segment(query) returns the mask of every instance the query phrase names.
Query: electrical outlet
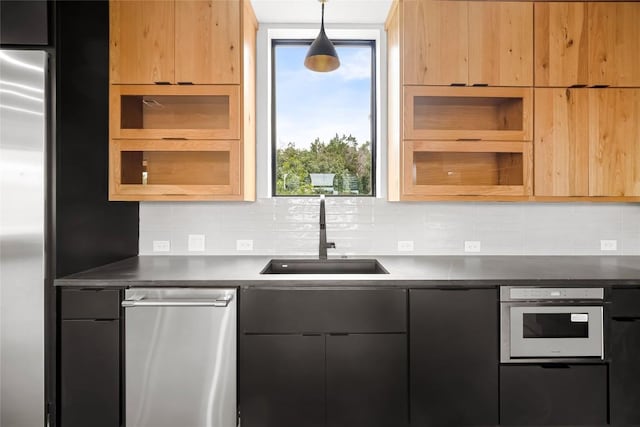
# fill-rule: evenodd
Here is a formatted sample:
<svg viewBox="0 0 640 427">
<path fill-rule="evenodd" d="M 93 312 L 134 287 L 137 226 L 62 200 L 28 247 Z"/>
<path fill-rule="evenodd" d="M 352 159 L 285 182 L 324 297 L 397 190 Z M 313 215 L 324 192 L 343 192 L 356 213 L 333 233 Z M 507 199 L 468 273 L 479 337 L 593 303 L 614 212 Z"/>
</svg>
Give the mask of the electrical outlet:
<svg viewBox="0 0 640 427">
<path fill-rule="evenodd" d="M 170 250 L 170 241 L 168 240 L 154 240 L 153 243 L 153 252 L 169 252 Z"/>
<path fill-rule="evenodd" d="M 205 235 L 199 234 L 188 234 L 188 251 L 193 252 L 201 252 L 205 251 Z"/>
<path fill-rule="evenodd" d="M 253 240 L 236 240 L 236 247 L 237 251 L 253 251 Z"/>
<path fill-rule="evenodd" d="M 398 241 L 397 244 L 397 250 L 403 252 L 413 251 L 414 249 L 414 241 Z"/>
<path fill-rule="evenodd" d="M 617 240 L 600 240 L 600 247 L 601 251 L 617 251 Z"/>
<path fill-rule="evenodd" d="M 467 252 L 480 252 L 481 250 L 481 242 L 479 241 L 465 241 L 464 244 L 464 251 Z"/>
</svg>

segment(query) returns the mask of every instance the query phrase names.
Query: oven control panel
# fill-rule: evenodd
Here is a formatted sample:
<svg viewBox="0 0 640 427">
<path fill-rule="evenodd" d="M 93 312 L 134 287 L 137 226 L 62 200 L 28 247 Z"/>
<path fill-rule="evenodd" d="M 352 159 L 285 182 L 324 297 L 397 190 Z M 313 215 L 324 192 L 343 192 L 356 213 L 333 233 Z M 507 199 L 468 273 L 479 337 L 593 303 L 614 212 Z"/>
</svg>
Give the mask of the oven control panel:
<svg viewBox="0 0 640 427">
<path fill-rule="evenodd" d="M 501 287 L 501 301 L 522 301 L 545 300 L 604 300 L 604 288 L 547 288 L 525 287 Z"/>
</svg>

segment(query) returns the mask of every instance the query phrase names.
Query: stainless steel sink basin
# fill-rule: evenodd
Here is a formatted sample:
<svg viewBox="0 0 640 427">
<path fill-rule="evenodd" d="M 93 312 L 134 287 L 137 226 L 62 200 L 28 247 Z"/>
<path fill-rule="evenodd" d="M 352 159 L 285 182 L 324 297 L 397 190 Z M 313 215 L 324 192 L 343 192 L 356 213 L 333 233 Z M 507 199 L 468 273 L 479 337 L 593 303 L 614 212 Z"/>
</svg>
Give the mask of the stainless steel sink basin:
<svg viewBox="0 0 640 427">
<path fill-rule="evenodd" d="M 259 274 L 388 274 L 388 272 L 376 259 L 332 259 L 328 260 L 312 259 L 275 259 L 270 261 Z"/>
</svg>

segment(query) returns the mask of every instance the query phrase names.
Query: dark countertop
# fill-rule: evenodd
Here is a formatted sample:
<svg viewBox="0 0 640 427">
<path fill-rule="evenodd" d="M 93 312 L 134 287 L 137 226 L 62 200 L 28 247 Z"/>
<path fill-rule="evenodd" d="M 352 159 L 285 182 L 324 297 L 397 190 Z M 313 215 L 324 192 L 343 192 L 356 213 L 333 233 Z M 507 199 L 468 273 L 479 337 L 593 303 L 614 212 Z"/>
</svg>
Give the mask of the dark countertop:
<svg viewBox="0 0 640 427">
<path fill-rule="evenodd" d="M 352 287 L 370 286 L 387 287 L 485 287 L 503 285 L 522 285 L 526 284 L 576 286 L 640 286 L 640 256 L 375 256 L 390 274 L 366 275 L 359 274 L 297 275 L 260 275 L 259 273 L 271 258 L 283 258 L 290 259 L 294 257 L 248 256 L 138 256 L 55 280 L 55 286 L 95 287 L 168 286 L 247 287 L 327 287 L 331 286 Z M 367 256 L 353 258 L 375 258 Z"/>
</svg>

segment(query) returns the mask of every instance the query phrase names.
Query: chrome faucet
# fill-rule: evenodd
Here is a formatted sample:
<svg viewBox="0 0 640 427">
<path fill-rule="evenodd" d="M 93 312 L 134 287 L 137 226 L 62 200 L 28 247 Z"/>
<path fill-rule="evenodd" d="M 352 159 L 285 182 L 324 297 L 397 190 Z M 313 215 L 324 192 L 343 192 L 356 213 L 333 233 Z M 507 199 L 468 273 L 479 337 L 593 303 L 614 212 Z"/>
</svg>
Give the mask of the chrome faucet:
<svg viewBox="0 0 640 427">
<path fill-rule="evenodd" d="M 336 247 L 334 242 L 327 242 L 326 233 L 325 203 L 325 196 L 321 194 L 320 199 L 320 205 L 319 228 L 320 226 L 319 235 L 319 260 L 327 260 L 327 248 L 334 248 Z"/>
</svg>

